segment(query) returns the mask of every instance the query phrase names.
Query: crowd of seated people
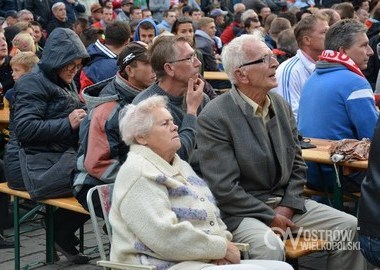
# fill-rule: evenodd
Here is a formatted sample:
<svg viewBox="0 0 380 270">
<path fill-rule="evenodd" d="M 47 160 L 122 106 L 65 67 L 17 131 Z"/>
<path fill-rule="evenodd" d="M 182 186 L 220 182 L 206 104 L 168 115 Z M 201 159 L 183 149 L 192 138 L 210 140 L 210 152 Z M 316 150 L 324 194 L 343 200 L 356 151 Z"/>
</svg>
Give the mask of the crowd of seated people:
<svg viewBox="0 0 380 270">
<path fill-rule="evenodd" d="M 373 95 L 380 65 L 376 48 L 380 39 L 380 4 L 361 0 L 349 2 L 337 1 L 289 1 L 286 5 L 269 0 L 233 1 L 234 5 L 226 5 L 225 1 L 167 0 L 133 1 L 31 0 L 19 1 L 9 0 L 0 3 L 0 82 L 10 110 L 10 139 L 0 160 L 0 181 L 14 189 L 25 190 L 18 153 L 23 148 L 43 153 L 54 150 L 65 151 L 70 147 L 76 151 L 77 160 L 73 170 L 73 194 L 87 210 L 86 196 L 89 189 L 97 185 L 115 182 L 117 186 L 110 217 L 114 232 L 111 248 L 111 259 L 118 262 L 155 265 L 160 269 L 215 269 L 220 265 L 240 263 L 240 256 L 231 241 L 250 243 L 250 261 L 242 263 L 242 269 L 292 269 L 288 264 L 275 264 L 285 259 L 283 243 L 275 232 L 279 230 L 297 233 L 298 228 L 349 231 L 350 239 L 326 239 L 347 245 L 358 240 L 356 217 L 302 197 L 304 184 L 321 189 L 331 177 L 317 172 L 312 163 L 308 169 L 302 158 L 298 138 L 298 129 L 304 136 L 328 139 L 365 138 L 376 139 L 375 129 L 378 116 Z M 78 251 L 75 231 L 88 220 L 87 216 L 59 210 L 55 212 L 55 248 L 74 264 L 86 264 L 90 259 Z M 367 263 L 359 250 L 338 250 L 329 251 L 326 269 L 365 269 Z M 365 180 L 366 172 L 350 172 L 346 180 L 354 182 L 354 191 L 360 191 L 361 182 L 371 186 L 375 174 L 372 169 L 370 180 Z M 9 199 L 0 193 L 0 237 L 7 225 Z M 377 234 L 368 229 L 361 231 L 360 240 L 366 246 L 376 241 Z M 204 71 L 225 72 L 229 80 L 215 81 L 203 77 Z M 380 256 L 371 250 L 365 250 L 366 258 L 376 265 Z M 6 239 L 0 238 L 0 248 L 8 248 L 13 245 Z M 229 89 L 227 93 L 217 96 L 215 89 Z M 96 201 L 96 214 L 102 218 L 100 206 Z M 270 260 L 261 264 L 254 259 Z M 175 242 L 182 237 L 187 240 L 182 243 Z M 330 113 L 321 111 L 325 104 Z M 41 134 L 48 136 L 49 140 L 42 140 Z M 264 237 L 275 250 L 269 249 Z M 152 221 L 144 228 L 146 218 Z M 75 219 L 68 227 L 66 220 Z M 330 175 L 332 167 L 325 167 Z"/>
</svg>

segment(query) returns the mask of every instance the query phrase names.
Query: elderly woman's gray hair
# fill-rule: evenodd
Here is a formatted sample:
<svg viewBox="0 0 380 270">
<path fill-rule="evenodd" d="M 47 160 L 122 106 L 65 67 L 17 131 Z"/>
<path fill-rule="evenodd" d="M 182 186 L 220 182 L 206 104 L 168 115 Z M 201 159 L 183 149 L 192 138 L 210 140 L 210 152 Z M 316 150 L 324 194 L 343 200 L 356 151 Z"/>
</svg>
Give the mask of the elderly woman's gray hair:
<svg viewBox="0 0 380 270">
<path fill-rule="evenodd" d="M 224 68 L 225 72 L 227 73 L 228 77 L 232 84 L 236 83 L 235 79 L 234 74 L 235 69 L 243 64 L 248 61 L 248 57 L 246 53 L 243 49 L 246 43 L 250 43 L 253 41 L 264 41 L 263 35 L 260 31 L 256 31 L 252 34 L 246 34 L 239 37 L 235 38 L 227 45 L 223 48 L 222 55 L 222 61 Z"/>
<path fill-rule="evenodd" d="M 357 35 L 360 33 L 366 33 L 367 29 L 364 24 L 354 19 L 347 19 L 339 21 L 330 27 L 326 34 L 325 41 L 325 50 L 330 50 L 339 51 L 339 48 L 345 49 L 349 49 L 355 43 Z"/>
<path fill-rule="evenodd" d="M 119 128 L 121 135 L 123 141 L 128 145 L 137 143 L 135 137 L 145 135 L 149 133 L 153 125 L 153 111 L 158 108 L 167 108 L 167 99 L 166 97 L 154 95 L 142 101 L 136 105 L 130 104 L 120 111 L 119 120 Z"/>
</svg>

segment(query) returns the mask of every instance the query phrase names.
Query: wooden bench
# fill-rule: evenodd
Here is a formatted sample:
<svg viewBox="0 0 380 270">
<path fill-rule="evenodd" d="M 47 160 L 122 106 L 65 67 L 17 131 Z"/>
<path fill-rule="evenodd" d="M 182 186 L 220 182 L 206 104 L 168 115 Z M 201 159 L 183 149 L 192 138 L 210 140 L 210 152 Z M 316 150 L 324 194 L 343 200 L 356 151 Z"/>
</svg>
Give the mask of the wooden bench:
<svg viewBox="0 0 380 270">
<path fill-rule="evenodd" d="M 353 202 L 355 203 L 355 207 L 354 212 L 356 212 L 357 205 L 360 198 L 361 194 L 360 192 L 352 193 L 346 192 L 341 189 L 340 189 L 338 194 L 334 194 L 334 192 L 328 192 L 317 190 L 312 189 L 306 186 L 304 188 L 304 196 L 309 197 L 317 196 L 319 197 L 328 199 L 330 206 L 338 208 L 340 211 L 343 207 L 343 202 Z"/>
<path fill-rule="evenodd" d="M 204 78 L 207 80 L 229 80 L 227 74 L 225 72 L 213 71 L 205 71 L 204 74 Z"/>
<path fill-rule="evenodd" d="M 55 207 L 61 208 L 80 213 L 90 215 L 74 197 L 69 197 L 65 198 L 50 199 L 38 201 L 38 203 L 44 205 L 46 209 L 45 217 L 46 233 L 46 263 L 50 264 L 54 263 L 54 233 L 53 229 L 54 225 L 53 216 L 53 212 Z M 14 236 L 14 242 L 15 264 L 15 269 L 18 270 L 20 269 L 20 224 L 24 217 L 20 217 L 20 205 L 19 198 L 30 200 L 30 196 L 28 192 L 15 190 L 9 188 L 6 183 L 0 183 L 0 192 L 13 196 L 13 204 Z M 83 237 L 81 239 L 81 244 L 80 249 L 83 250 Z M 82 227 L 80 235 L 83 236 L 83 228 Z"/>
<path fill-rule="evenodd" d="M 300 237 L 297 243 L 294 242 L 295 238 L 294 240 L 290 239 L 286 240 L 285 245 L 285 253 L 286 261 L 292 265 L 295 269 L 298 269 L 298 260 L 300 257 L 308 255 L 315 252 L 323 251 L 326 247 L 327 241 L 323 240 L 317 240 L 305 239 L 302 237 Z"/>
<path fill-rule="evenodd" d="M 64 198 L 50 199 L 38 201 L 38 203 L 45 205 L 46 209 L 45 219 L 46 221 L 46 263 L 50 264 L 54 263 L 54 257 L 53 216 L 54 207 L 57 207 L 84 214 L 89 214 L 74 197 Z M 30 200 L 30 195 L 25 191 L 21 191 L 10 189 L 7 185 L 7 183 L 0 183 L 0 192 L 10 195 L 14 197 L 13 203 L 14 215 L 14 241 L 15 245 L 14 249 L 15 255 L 15 269 L 20 270 L 20 220 L 23 220 L 19 213 L 19 198 Z M 295 247 L 290 239 L 285 242 L 286 259 L 296 267 L 298 264 L 298 258 L 323 249 L 324 241 L 320 240 L 315 243 L 307 242 L 305 239 L 301 238 L 300 239 Z M 83 241 L 82 243 L 81 250 L 83 250 Z"/>
</svg>

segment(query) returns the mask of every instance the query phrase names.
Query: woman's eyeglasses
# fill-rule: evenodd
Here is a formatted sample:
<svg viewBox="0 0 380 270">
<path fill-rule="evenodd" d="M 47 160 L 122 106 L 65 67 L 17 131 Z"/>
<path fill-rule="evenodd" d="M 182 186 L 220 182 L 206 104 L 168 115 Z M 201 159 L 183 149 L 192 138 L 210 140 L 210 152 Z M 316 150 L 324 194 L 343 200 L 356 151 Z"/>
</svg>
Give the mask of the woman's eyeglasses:
<svg viewBox="0 0 380 270">
<path fill-rule="evenodd" d="M 70 63 L 66 65 L 65 68 L 67 71 L 71 72 L 75 70 L 76 71 L 80 70 L 83 66 L 82 64 L 80 64 Z"/>
</svg>

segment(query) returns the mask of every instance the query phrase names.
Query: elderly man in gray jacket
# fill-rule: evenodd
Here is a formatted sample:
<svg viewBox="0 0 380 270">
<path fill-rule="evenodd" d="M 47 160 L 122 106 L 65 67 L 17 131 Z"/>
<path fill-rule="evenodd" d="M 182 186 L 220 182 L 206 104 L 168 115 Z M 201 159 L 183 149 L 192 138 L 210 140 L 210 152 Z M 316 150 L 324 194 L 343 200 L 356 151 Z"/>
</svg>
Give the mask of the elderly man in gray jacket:
<svg viewBox="0 0 380 270">
<path fill-rule="evenodd" d="M 306 166 L 301 154 L 296 123 L 289 105 L 277 94 L 269 93 L 270 89 L 277 86 L 275 73 L 278 63 L 275 57 L 259 36 L 251 35 L 244 35 L 235 39 L 224 48 L 222 55 L 223 64 L 231 82 L 234 86 L 229 93 L 224 94 L 210 102 L 201 112 L 198 119 L 197 139 L 201 170 L 216 198 L 224 221 L 234 236 L 234 241 L 250 243 L 251 258 L 284 260 L 284 245 L 278 235 L 306 234 L 314 238 L 326 239 L 329 244 L 329 256 L 327 262 L 327 269 L 365 269 L 365 262 L 357 245 L 356 218 L 347 214 L 303 197 L 303 188 L 306 178 Z"/>
</svg>

